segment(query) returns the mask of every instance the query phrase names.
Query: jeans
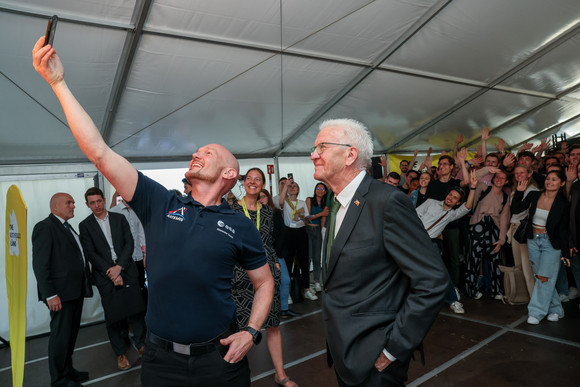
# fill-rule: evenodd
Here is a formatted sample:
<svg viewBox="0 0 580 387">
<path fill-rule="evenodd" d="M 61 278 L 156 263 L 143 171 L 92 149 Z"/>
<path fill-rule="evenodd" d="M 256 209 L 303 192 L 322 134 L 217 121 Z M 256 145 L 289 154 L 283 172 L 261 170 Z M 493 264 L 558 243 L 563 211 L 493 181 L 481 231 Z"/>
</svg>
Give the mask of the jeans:
<svg viewBox="0 0 580 387">
<path fill-rule="evenodd" d="M 287 311 L 289 307 L 288 302 L 290 287 L 290 278 L 286 263 L 284 258 L 278 258 L 280 266 L 281 278 L 280 292 L 281 304 L 281 311 Z"/>
<path fill-rule="evenodd" d="M 549 314 L 557 313 L 561 318 L 565 315 L 557 292 L 555 286 L 561 265 L 561 251 L 553 248 L 548 238 L 547 234 L 535 234 L 533 239 L 528 239 L 528 246 L 529 256 L 535 276 L 535 284 L 531 299 L 528 305 L 528 315 L 540 320 Z M 548 281 L 542 282 L 537 276 L 546 277 Z"/>
</svg>

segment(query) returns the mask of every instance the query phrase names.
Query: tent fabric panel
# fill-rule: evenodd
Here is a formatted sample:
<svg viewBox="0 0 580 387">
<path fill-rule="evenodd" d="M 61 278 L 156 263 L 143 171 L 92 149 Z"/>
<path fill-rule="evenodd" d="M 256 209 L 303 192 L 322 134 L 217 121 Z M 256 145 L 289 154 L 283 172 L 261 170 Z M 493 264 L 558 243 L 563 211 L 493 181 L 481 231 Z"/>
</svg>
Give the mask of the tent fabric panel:
<svg viewBox="0 0 580 387">
<path fill-rule="evenodd" d="M 61 18 L 101 20 L 104 22 L 112 22 L 118 24 L 123 24 L 130 25 L 136 2 L 136 0 L 101 0 L 97 1 L 65 0 L 28 0 L 24 1 L 20 0 L 2 0 L 2 5 L 10 8 L 37 13 L 46 14 L 47 18 L 44 22 L 45 29 L 49 16 L 56 14 Z M 59 23 L 58 29 L 61 28 Z"/>
<path fill-rule="evenodd" d="M 149 35 L 143 37 L 133 65 L 131 74 L 121 100 L 114 124 L 110 143 L 115 144 L 187 104 L 216 88 L 231 81 L 248 70 L 271 57 L 272 54 L 251 50 L 236 48 L 225 50 L 219 45 L 183 40 L 170 40 L 169 38 Z"/>
<path fill-rule="evenodd" d="M 434 0 L 408 2 L 404 1 L 376 1 L 371 3 L 331 25 L 323 30 L 288 49 L 289 52 L 317 54 L 353 61 L 360 61 L 366 63 L 373 63 L 379 54 L 394 42 L 437 1 Z"/>
<path fill-rule="evenodd" d="M 456 138 L 460 134 L 464 135 L 466 144 L 472 141 L 477 142 L 483 128 L 487 127 L 494 128 L 543 103 L 547 99 L 492 90 L 483 94 L 437 123 L 406 143 L 396 149 L 400 151 L 411 151 L 415 149 L 422 149 L 426 146 L 432 146 L 435 152 L 452 149 Z"/>
<path fill-rule="evenodd" d="M 576 103 L 572 103 L 561 100 L 555 100 L 531 114 L 527 114 L 494 132 L 494 136 L 498 136 L 504 139 L 508 146 L 513 146 L 524 141 L 529 137 L 533 137 L 536 133 L 540 133 L 547 128 L 570 120 L 577 116 L 580 116 L 580 106 Z M 580 125 L 577 129 L 580 130 Z"/>
<path fill-rule="evenodd" d="M 575 36 L 534 62 L 500 84 L 506 86 L 529 90 L 533 90 L 550 93 L 559 94 L 574 86 L 578 85 L 580 77 L 580 36 Z"/>
<path fill-rule="evenodd" d="M 384 150 L 411 133 L 425 122 L 442 113 L 450 104 L 454 104 L 478 90 L 472 87 L 383 71 L 379 71 L 371 74 L 328 112 L 321 119 L 334 118 L 352 118 L 360 121 L 373 130 L 375 143 L 375 150 Z M 290 146 L 287 152 L 298 152 L 309 147 L 300 139 Z M 430 96 L 437 95 L 436 100 Z"/>
<path fill-rule="evenodd" d="M 313 2 L 309 0 L 294 0 L 290 3 L 276 0 L 256 0 L 251 2 L 232 0 L 217 1 L 209 0 L 188 1 L 184 0 L 162 0 L 153 2 L 151 12 L 146 24 L 146 29 L 202 38 L 234 42 L 242 44 L 262 46 L 277 49 L 290 46 L 366 4 L 369 1 L 323 0 Z M 283 26 L 281 31 L 281 16 Z"/>
<path fill-rule="evenodd" d="M 388 59 L 386 63 L 430 72 L 456 76 L 486 82 L 491 82 L 527 58 L 544 45 L 579 21 L 578 14 L 578 2 L 574 0 L 556 0 L 547 2 L 543 0 L 510 0 L 509 5 L 503 0 L 464 0 L 450 4 Z"/>
<path fill-rule="evenodd" d="M 144 130 L 140 135 L 141 141 L 129 139 L 115 146 L 116 150 L 126 155 L 134 155 L 139 153 L 143 147 L 154 150 L 149 155 L 160 155 L 169 153 L 173 155 L 188 155 L 198 147 L 207 143 L 227 143 L 230 150 L 235 154 L 253 154 L 274 153 L 286 133 L 281 126 L 282 122 L 280 81 L 282 76 L 281 65 L 284 69 L 283 83 L 290 86 L 284 88 L 284 125 L 292 128 L 297 126 L 332 94 L 334 90 L 341 88 L 358 69 L 352 66 L 329 63 L 303 58 L 282 58 L 276 56 L 266 61 L 192 103 Z"/>
</svg>

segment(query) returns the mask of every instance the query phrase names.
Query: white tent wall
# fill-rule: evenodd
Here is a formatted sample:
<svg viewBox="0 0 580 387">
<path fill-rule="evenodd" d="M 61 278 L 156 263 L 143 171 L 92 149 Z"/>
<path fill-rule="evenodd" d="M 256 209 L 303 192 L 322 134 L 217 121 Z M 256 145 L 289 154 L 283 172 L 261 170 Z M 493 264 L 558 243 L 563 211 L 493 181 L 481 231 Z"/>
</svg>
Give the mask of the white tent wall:
<svg viewBox="0 0 580 387">
<path fill-rule="evenodd" d="M 77 231 L 80 222 L 91 213 L 85 204 L 84 195 L 86 190 L 94 185 L 94 176 L 98 173 L 90 163 L 69 166 L 50 165 L 38 166 L 17 166 L 0 168 L 0 193 L 3 197 L 0 201 L 0 211 L 4 218 L 6 209 L 6 193 L 11 185 L 16 185 L 20 190 L 27 206 L 27 225 L 28 256 L 27 297 L 26 305 L 27 315 L 27 337 L 48 332 L 50 319 L 48 310 L 44 304 L 38 301 L 37 292 L 37 285 L 32 266 L 32 250 L 31 235 L 35 224 L 43 219 L 50 213 L 49 204 L 50 197 L 57 192 L 66 192 L 72 195 L 76 203 L 75 216 L 70 222 Z M 313 193 L 316 182 L 313 178 L 314 169 L 311 161 L 306 157 L 279 158 L 279 176 L 285 176 L 291 172 L 301 188 L 300 198 L 304 200 Z M 184 176 L 188 162 L 178 162 L 149 164 L 143 163 L 136 164 L 137 168 L 169 189 L 184 190 L 181 180 Z M 9 339 L 8 302 L 6 291 L 5 260 L 0 260 L 0 322 L 0 336 Z M 103 320 L 103 314 L 98 291 L 94 288 L 94 298 L 85 299 L 82 321 L 83 324 Z M 240 170 L 243 175 L 251 167 L 259 167 L 266 173 L 268 164 L 275 164 L 274 159 L 241 159 Z M 100 184 L 105 194 L 107 206 L 116 190 L 100 176 Z M 240 181 L 233 190 L 237 197 L 243 196 L 243 185 Z M 277 179 L 272 175 L 273 195 L 277 194 Z M 5 220 L 0 225 L 1 235 L 5 235 Z M 0 248 L 5 252 L 5 238 L 1 237 Z M 167 169 L 150 169 L 162 167 Z"/>
<path fill-rule="evenodd" d="M 93 185 L 93 177 L 96 172 L 88 173 L 80 172 L 80 177 L 76 177 L 76 173 L 70 173 L 38 175 L 14 176 L 8 180 L 4 175 L 0 181 L 0 194 L 3 198 L 0 202 L 0 211 L 4 220 L 6 210 L 6 194 L 11 185 L 16 185 L 20 190 L 27 207 L 27 241 L 28 245 L 27 272 L 27 299 L 26 303 L 27 325 L 27 336 L 37 335 L 48 331 L 50 319 L 49 312 L 46 306 L 38 301 L 37 290 L 37 285 L 32 266 L 32 249 L 31 236 L 35 224 L 48 216 L 50 212 L 49 201 L 52 195 L 57 192 L 65 192 L 72 195 L 76 203 L 75 215 L 70 222 L 77 231 L 78 225 L 91 212 L 84 203 L 84 192 Z M 0 264 L 0 323 L 0 335 L 7 340 L 9 336 L 8 303 L 6 291 L 6 259 L 1 259 Z M 85 300 L 82 322 L 85 323 L 99 320 L 103 318 L 102 310 L 98 293 L 94 287 L 96 295 L 92 298 Z M 1 221 L 0 226 L 0 234 L 5 236 L 5 221 Z M 0 245 L 3 253 L 5 252 L 5 238 L 2 236 Z"/>
</svg>

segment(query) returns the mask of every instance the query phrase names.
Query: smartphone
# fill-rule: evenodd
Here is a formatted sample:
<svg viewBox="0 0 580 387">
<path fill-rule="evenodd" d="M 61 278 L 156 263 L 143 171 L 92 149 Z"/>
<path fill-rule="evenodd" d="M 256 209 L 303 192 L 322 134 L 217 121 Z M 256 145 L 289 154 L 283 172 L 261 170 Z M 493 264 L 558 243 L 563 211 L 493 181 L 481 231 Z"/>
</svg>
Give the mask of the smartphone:
<svg viewBox="0 0 580 387">
<path fill-rule="evenodd" d="M 45 36 L 45 40 L 44 47 L 48 44 L 53 45 L 54 37 L 58 20 L 58 16 L 57 15 L 53 15 L 49 20 L 47 24 L 47 28 Z"/>
<path fill-rule="evenodd" d="M 288 173 L 287 177 L 289 178 L 287 179 L 293 179 L 293 173 Z"/>
</svg>

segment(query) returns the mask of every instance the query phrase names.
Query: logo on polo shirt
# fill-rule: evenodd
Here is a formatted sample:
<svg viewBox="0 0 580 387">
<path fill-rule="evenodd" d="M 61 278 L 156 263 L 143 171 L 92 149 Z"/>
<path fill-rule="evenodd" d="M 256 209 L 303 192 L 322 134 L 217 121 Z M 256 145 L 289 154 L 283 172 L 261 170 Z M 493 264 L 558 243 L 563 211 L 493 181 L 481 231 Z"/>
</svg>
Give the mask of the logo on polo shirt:
<svg viewBox="0 0 580 387">
<path fill-rule="evenodd" d="M 218 220 L 217 224 L 218 226 L 217 231 L 221 232 L 227 235 L 231 238 L 233 239 L 235 234 L 235 229 L 234 229 L 230 226 L 226 224 L 221 220 Z"/>
<path fill-rule="evenodd" d="M 178 209 L 173 211 L 169 211 L 166 216 L 170 219 L 176 220 L 182 222 L 184 221 L 185 217 L 185 211 L 187 211 L 187 207 L 182 207 Z"/>
</svg>

